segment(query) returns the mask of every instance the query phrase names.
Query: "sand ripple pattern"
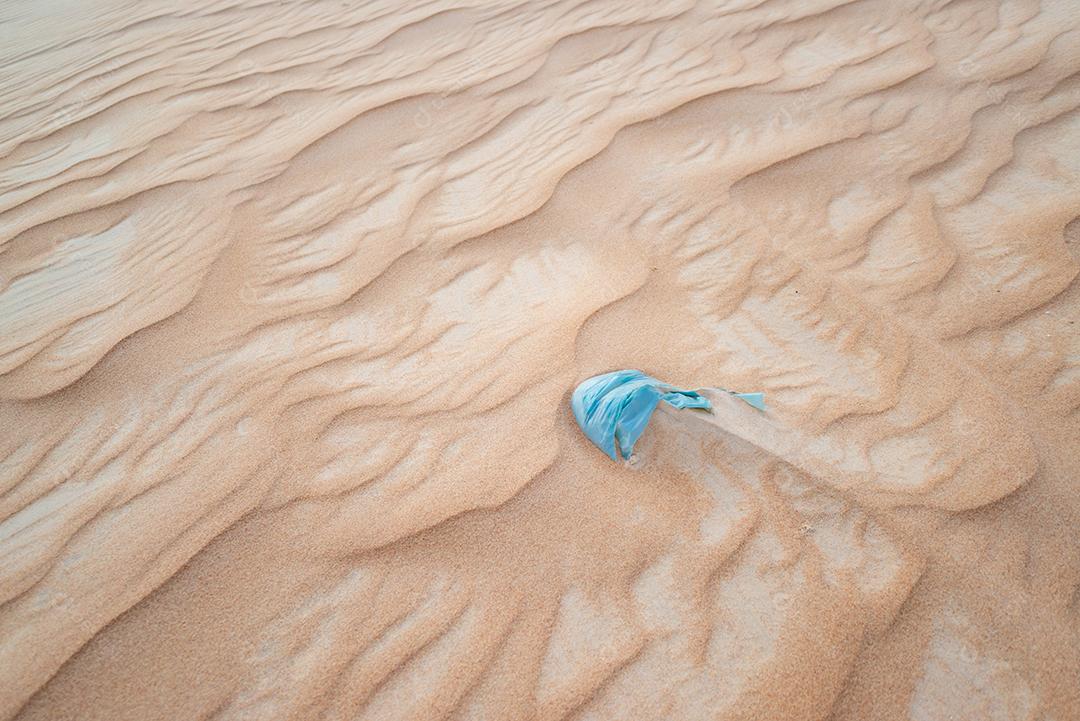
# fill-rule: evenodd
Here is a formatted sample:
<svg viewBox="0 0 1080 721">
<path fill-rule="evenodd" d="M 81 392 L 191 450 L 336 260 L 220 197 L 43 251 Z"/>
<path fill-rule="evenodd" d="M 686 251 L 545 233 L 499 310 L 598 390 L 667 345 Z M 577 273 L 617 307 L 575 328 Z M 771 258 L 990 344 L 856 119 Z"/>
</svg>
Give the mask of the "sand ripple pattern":
<svg viewBox="0 0 1080 721">
<path fill-rule="evenodd" d="M 918 719 L 1058 720 L 1080 717 L 1080 116 L 1080 15 L 1073 0 L 987 2 L 837 0 L 422 2 L 103 1 L 94 3 L 0 3 L 0 598 L 0 719 L 44 719 Z M 678 384 L 764 389 L 772 405 L 768 416 L 720 397 L 713 417 L 661 410 L 631 466 L 614 465 L 579 434 L 566 407 L 570 389 L 588 374 L 634 366 Z"/>
</svg>

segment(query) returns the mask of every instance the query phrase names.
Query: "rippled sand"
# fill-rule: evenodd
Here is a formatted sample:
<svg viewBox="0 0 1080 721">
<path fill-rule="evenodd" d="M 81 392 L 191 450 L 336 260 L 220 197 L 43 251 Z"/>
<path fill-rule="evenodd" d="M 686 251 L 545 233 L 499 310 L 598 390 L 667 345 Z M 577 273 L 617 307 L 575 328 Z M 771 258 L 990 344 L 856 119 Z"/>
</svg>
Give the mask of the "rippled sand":
<svg viewBox="0 0 1080 721">
<path fill-rule="evenodd" d="M 0 719 L 758 719 L 1067 721 L 1080 718 L 1080 12 L 1075 1 L 845 3 L 836 0 L 443 2 L 17 2 L 0 6 Z M 720 397 L 715 416 L 662 409 L 641 443 L 637 468 L 613 463 L 585 440 L 568 411 L 569 392 L 585 376 L 633 366 L 676 384 L 766 391 L 769 413 Z"/>
</svg>

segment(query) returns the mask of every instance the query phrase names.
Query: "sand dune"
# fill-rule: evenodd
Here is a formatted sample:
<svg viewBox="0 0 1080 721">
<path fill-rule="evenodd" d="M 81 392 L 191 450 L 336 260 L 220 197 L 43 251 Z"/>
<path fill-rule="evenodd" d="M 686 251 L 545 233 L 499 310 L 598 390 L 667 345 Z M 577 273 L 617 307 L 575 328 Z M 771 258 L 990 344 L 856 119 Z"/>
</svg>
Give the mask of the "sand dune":
<svg viewBox="0 0 1080 721">
<path fill-rule="evenodd" d="M 838 0 L 423 2 L 103 2 L 0 3 L 0 637 L 0 719 L 969 719 L 1063 721 L 1080 717 L 1080 18 L 1073 0 L 848 2 Z M 765 391 L 769 413 L 717 396 L 715 414 L 659 410 L 630 465 L 612 463 L 579 433 L 567 403 L 577 381 L 613 368 L 640 368 L 671 383 Z"/>
</svg>

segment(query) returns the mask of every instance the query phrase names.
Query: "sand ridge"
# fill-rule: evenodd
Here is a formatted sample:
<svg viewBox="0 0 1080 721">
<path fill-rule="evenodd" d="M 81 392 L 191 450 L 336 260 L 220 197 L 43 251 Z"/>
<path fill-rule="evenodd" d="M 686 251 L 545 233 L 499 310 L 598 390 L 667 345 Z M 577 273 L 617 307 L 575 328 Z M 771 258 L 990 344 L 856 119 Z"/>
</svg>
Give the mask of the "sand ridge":
<svg viewBox="0 0 1080 721">
<path fill-rule="evenodd" d="M 745 2 L 267 3 L 236 1 L 0 5 L 0 591 L 0 718 L 641 719 L 1069 719 L 1080 715 L 1080 331 L 1080 80 L 1080 22 L 1073 2 Z M 709 385 L 767 392 L 768 415 L 719 397 L 713 417 L 661 410 L 641 442 L 639 467 L 615 465 L 584 439 L 569 414 L 569 390 L 588 375 L 630 366 L 685 387 Z"/>
</svg>

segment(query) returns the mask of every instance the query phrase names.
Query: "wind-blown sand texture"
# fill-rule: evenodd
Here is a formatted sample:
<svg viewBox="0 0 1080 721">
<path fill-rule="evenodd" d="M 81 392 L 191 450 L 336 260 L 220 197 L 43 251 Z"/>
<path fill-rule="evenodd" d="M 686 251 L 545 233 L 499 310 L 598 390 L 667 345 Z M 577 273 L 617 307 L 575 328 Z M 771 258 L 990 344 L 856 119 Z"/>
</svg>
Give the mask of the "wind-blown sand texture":
<svg viewBox="0 0 1080 721">
<path fill-rule="evenodd" d="M 1075 0 L 848 2 L 838 0 L 434 2 L 21 1 L 0 5 L 0 718 L 35 719 L 759 719 L 1068 721 L 1080 717 L 1080 7 Z M 639 445 L 640 464 L 613 464 L 574 425 L 567 400 L 577 381 L 614 368 L 638 368 L 677 385 L 766 391 L 768 414 L 721 396 L 714 416 L 661 408 Z"/>
</svg>

